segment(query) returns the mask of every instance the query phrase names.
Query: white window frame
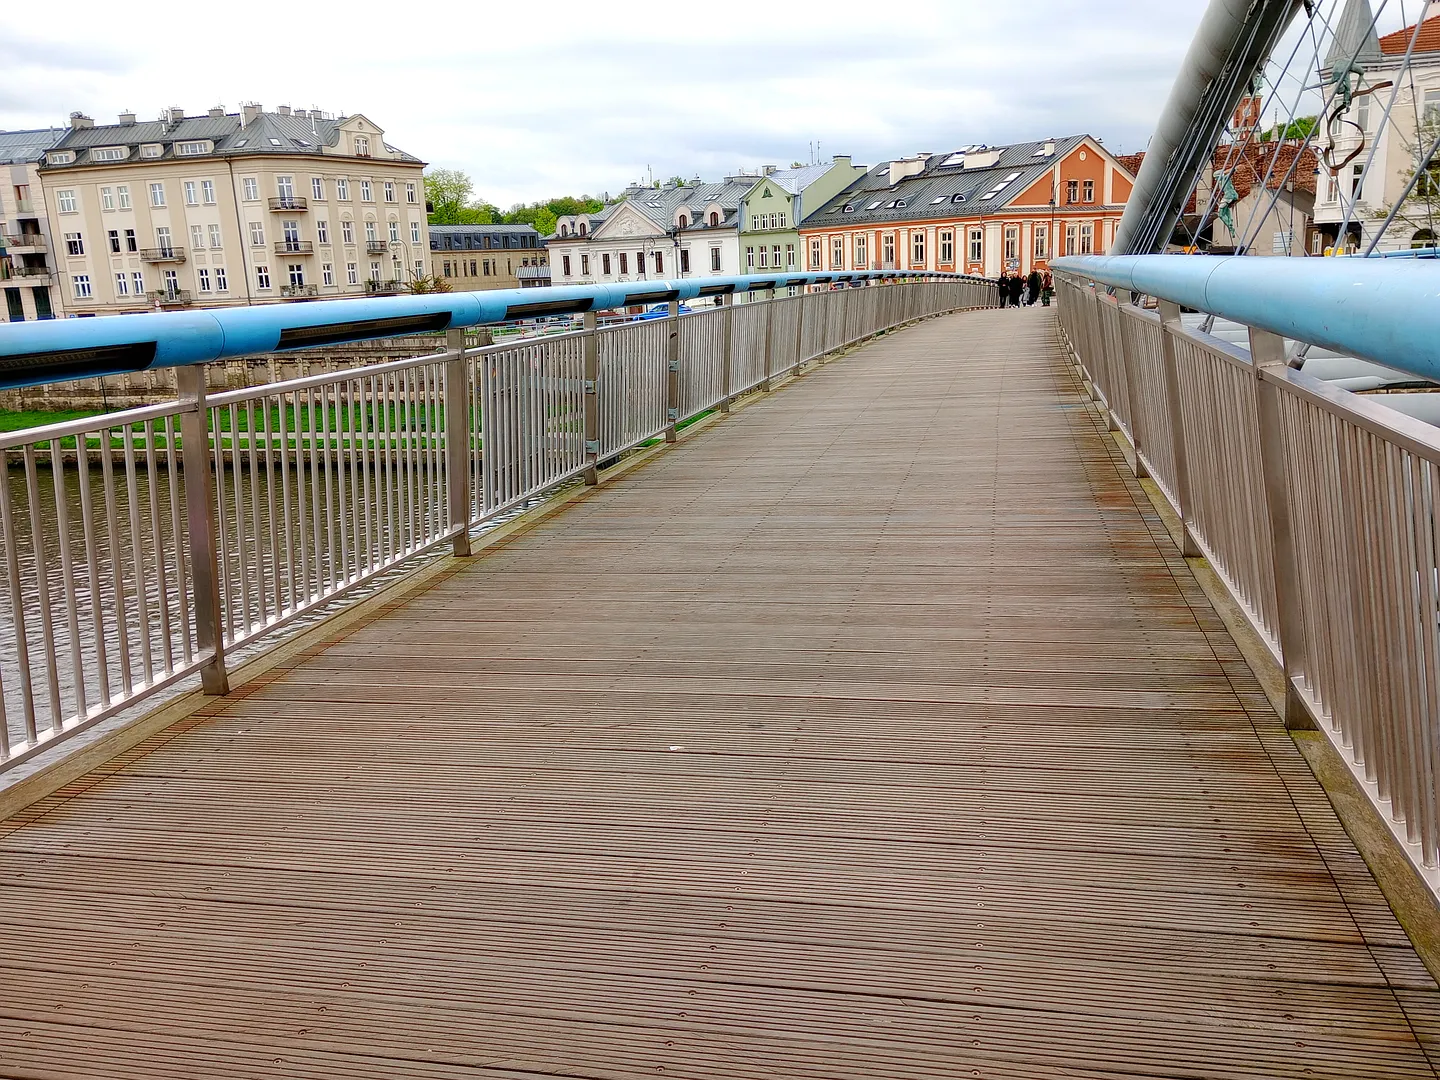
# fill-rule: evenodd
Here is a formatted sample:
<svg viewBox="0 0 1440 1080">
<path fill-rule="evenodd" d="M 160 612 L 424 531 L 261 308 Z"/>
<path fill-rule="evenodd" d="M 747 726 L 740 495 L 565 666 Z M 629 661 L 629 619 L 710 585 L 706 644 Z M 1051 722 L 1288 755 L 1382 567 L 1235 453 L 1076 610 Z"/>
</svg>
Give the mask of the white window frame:
<svg viewBox="0 0 1440 1080">
<path fill-rule="evenodd" d="M 213 180 L 207 179 L 201 181 L 201 187 L 202 203 L 205 205 L 215 205 L 216 201 L 215 186 Z"/>
<path fill-rule="evenodd" d="M 324 182 L 322 177 L 312 177 L 312 198 L 317 201 L 325 201 Z"/>
<path fill-rule="evenodd" d="M 984 232 L 982 228 L 973 227 L 968 230 L 967 245 L 968 262 L 973 263 L 983 263 L 984 249 Z"/>
<path fill-rule="evenodd" d="M 395 197 L 396 191 L 395 186 L 393 181 L 384 181 L 382 186 L 384 200 L 387 204 L 397 202 Z"/>
<path fill-rule="evenodd" d="M 267 290 L 272 288 L 268 265 L 257 265 L 255 269 L 257 288 Z"/>
<path fill-rule="evenodd" d="M 347 283 L 352 286 L 357 286 L 359 283 L 359 275 L 358 264 L 355 262 L 346 262 Z"/>
<path fill-rule="evenodd" d="M 215 274 L 215 284 L 217 292 L 224 292 L 228 291 L 228 280 L 225 267 L 213 267 Z"/>
<path fill-rule="evenodd" d="M 115 272 L 115 290 L 117 295 L 121 296 L 125 296 L 129 295 L 129 279 L 126 272 Z"/>
<path fill-rule="evenodd" d="M 212 291 L 211 277 L 209 269 L 205 267 L 201 267 L 197 269 L 197 275 L 198 291 L 202 293 L 208 293 Z"/>
<path fill-rule="evenodd" d="M 63 213 L 78 213 L 78 204 L 74 189 L 63 189 L 56 192 L 58 212 Z"/>
<path fill-rule="evenodd" d="M 242 199 L 245 201 L 258 201 L 259 196 L 258 191 L 258 179 L 255 177 L 242 177 L 241 181 L 242 187 Z"/>
<path fill-rule="evenodd" d="M 249 221 L 248 226 L 251 247 L 263 247 L 265 243 L 265 232 L 263 223 L 256 221 Z"/>
<path fill-rule="evenodd" d="M 329 244 L 328 221 L 325 219 L 317 219 L 315 223 L 317 242 L 321 244 Z"/>
<path fill-rule="evenodd" d="M 92 288 L 90 278 L 88 274 L 77 274 L 72 276 L 72 286 L 75 299 L 87 299 L 93 296 Z"/>
<path fill-rule="evenodd" d="M 329 263 L 322 263 L 322 284 L 327 287 L 332 287 L 334 284 L 334 273 L 333 264 Z"/>
<path fill-rule="evenodd" d="M 127 210 L 132 208 L 130 197 L 130 190 L 128 185 L 117 185 L 116 191 L 118 208 L 121 210 Z"/>
<path fill-rule="evenodd" d="M 354 244 L 353 222 L 349 219 L 341 219 L 342 244 Z"/>
<path fill-rule="evenodd" d="M 362 202 L 373 202 L 373 186 L 371 181 L 363 178 L 360 182 L 360 198 Z"/>
<path fill-rule="evenodd" d="M 113 211 L 116 207 L 113 187 L 102 187 L 100 190 L 102 211 Z"/>
<path fill-rule="evenodd" d="M 194 206 L 199 205 L 198 200 L 198 189 L 195 181 L 191 180 L 185 180 L 182 186 L 185 205 L 190 206 Z"/>
<path fill-rule="evenodd" d="M 67 256 L 72 257 L 84 256 L 84 249 L 83 234 L 79 232 L 64 233 Z"/>
<path fill-rule="evenodd" d="M 418 204 L 417 193 L 417 186 L 414 181 L 406 182 L 406 200 L 407 204 Z"/>
<path fill-rule="evenodd" d="M 340 201 L 350 201 L 349 186 L 349 180 L 346 178 L 335 179 L 336 193 L 336 199 Z"/>
<path fill-rule="evenodd" d="M 416 244 L 421 243 L 421 235 L 420 224 L 417 220 L 410 223 L 411 235 L 411 243 Z"/>
<path fill-rule="evenodd" d="M 162 208 L 166 207 L 166 198 L 164 184 L 163 182 L 149 182 L 148 187 L 150 202 L 150 206 L 154 208 Z"/>
<path fill-rule="evenodd" d="M 223 239 L 221 225 L 212 222 L 208 227 L 209 237 L 209 247 L 213 250 L 220 250 L 223 246 Z"/>
</svg>

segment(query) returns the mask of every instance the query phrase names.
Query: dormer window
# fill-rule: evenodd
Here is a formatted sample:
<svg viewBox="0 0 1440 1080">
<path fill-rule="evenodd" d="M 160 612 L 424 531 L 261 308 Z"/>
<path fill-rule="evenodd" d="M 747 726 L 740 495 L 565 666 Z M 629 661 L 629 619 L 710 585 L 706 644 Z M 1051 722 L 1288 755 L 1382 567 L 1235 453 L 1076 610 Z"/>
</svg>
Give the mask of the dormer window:
<svg viewBox="0 0 1440 1080">
<path fill-rule="evenodd" d="M 73 163 L 75 159 L 74 153 L 69 151 L 60 151 L 46 154 L 47 163 L 53 165 L 60 165 Z"/>
<path fill-rule="evenodd" d="M 560 235 L 563 237 L 568 237 L 569 233 L 569 229 L 568 225 L 561 224 L 560 229 Z"/>
<path fill-rule="evenodd" d="M 683 214 L 678 216 L 677 223 L 678 227 L 682 229 L 687 228 L 689 224 L 689 219 L 687 215 Z"/>
<path fill-rule="evenodd" d="M 370 157 L 370 141 L 367 136 L 355 135 L 353 138 L 354 152 L 357 157 Z"/>
<path fill-rule="evenodd" d="M 720 216 L 718 212 L 714 212 L 712 211 L 709 216 L 709 223 L 711 227 L 718 227 L 720 223 Z"/>
<path fill-rule="evenodd" d="M 164 147 L 160 144 L 146 144 L 141 146 L 140 157 L 148 159 L 153 159 L 162 157 L 164 152 Z"/>
<path fill-rule="evenodd" d="M 856 209 L 853 204 L 845 204 L 842 209 L 842 213 L 847 214 L 853 213 Z"/>
<path fill-rule="evenodd" d="M 106 147 L 93 149 L 90 154 L 91 160 L 96 162 L 107 161 L 120 161 L 128 157 L 128 147 Z"/>
<path fill-rule="evenodd" d="M 176 156 L 192 156 L 210 153 L 211 145 L 208 141 L 187 141 L 176 143 L 175 148 Z"/>
<path fill-rule="evenodd" d="M 588 231 L 586 222 L 581 222 L 579 225 L 579 236 L 586 236 Z"/>
</svg>

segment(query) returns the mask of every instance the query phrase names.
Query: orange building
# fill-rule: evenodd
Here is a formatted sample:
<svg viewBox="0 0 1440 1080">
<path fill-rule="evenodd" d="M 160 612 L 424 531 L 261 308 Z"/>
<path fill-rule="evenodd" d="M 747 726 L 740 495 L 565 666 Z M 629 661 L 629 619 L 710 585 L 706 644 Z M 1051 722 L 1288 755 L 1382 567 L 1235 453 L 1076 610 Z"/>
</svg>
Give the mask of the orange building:
<svg viewBox="0 0 1440 1080">
<path fill-rule="evenodd" d="M 806 217 L 799 227 L 807 270 L 922 269 L 987 275 L 1045 269 L 1052 257 L 1067 254 L 1100 254 L 1108 251 L 1135 177 L 1093 137 L 1082 135 L 1001 147 L 971 145 L 949 154 L 924 153 L 876 166 L 846 190 Z"/>
</svg>

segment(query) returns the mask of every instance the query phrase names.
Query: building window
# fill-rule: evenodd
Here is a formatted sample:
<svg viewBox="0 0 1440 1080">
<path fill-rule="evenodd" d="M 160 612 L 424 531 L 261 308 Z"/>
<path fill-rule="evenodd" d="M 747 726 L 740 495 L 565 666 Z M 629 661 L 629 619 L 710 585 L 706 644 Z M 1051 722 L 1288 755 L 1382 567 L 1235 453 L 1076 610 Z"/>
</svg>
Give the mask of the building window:
<svg viewBox="0 0 1440 1080">
<path fill-rule="evenodd" d="M 133 287 L 132 291 L 136 295 L 142 295 L 145 291 L 145 286 L 142 272 L 135 271 L 131 274 Z"/>
<path fill-rule="evenodd" d="M 409 204 L 417 204 L 417 187 L 415 182 L 406 182 L 406 202 Z"/>
<path fill-rule="evenodd" d="M 923 267 L 925 263 L 926 249 L 926 239 L 924 231 L 912 233 L 912 267 Z"/>
<path fill-rule="evenodd" d="M 91 156 L 91 160 L 96 162 L 105 161 L 115 161 L 124 160 L 128 155 L 128 150 L 124 148 L 103 148 L 92 151 Z"/>
<path fill-rule="evenodd" d="M 755 250 L 753 246 L 746 246 L 746 268 L 748 274 L 752 272 L 756 269 L 755 256 Z"/>
<path fill-rule="evenodd" d="M 145 144 L 141 148 L 141 158 L 158 158 L 163 156 L 164 150 L 163 144 Z"/>
<path fill-rule="evenodd" d="M 411 244 L 418 244 L 421 242 L 420 225 L 418 221 L 412 221 L 410 224 Z"/>
<path fill-rule="evenodd" d="M 111 211 L 115 209 L 114 189 L 110 187 L 102 187 L 100 190 L 102 210 Z"/>
<path fill-rule="evenodd" d="M 388 224 L 389 239 L 391 243 L 400 243 L 399 225 L 398 221 L 392 219 Z"/>
<path fill-rule="evenodd" d="M 125 229 L 125 235 L 126 251 L 131 253 L 138 252 L 138 240 L 136 230 L 132 229 Z"/>
<path fill-rule="evenodd" d="M 168 256 L 172 256 L 174 252 L 172 237 L 169 227 L 163 226 L 156 228 L 157 248 L 163 253 Z"/>
<path fill-rule="evenodd" d="M 690 272 L 690 252 L 688 248 L 682 248 L 679 254 L 680 263 L 679 268 L 682 275 Z"/>
<path fill-rule="evenodd" d="M 609 253 L 602 253 L 601 260 L 602 274 L 609 277 L 611 273 L 611 258 Z"/>
<path fill-rule="evenodd" d="M 300 242 L 300 232 L 297 220 L 282 220 L 282 237 L 287 247 L 292 247 Z"/>
<path fill-rule="evenodd" d="M 162 208 L 166 206 L 164 186 L 162 182 L 149 183 L 150 206 L 158 208 Z"/>
<path fill-rule="evenodd" d="M 65 241 L 68 255 L 73 256 L 82 256 L 84 252 L 83 238 L 81 233 L 77 232 L 64 233 Z"/>
<path fill-rule="evenodd" d="M 1093 179 L 1088 179 L 1083 182 L 1083 202 L 1087 204 L 1095 203 L 1095 184 Z"/>
<path fill-rule="evenodd" d="M 941 265 L 952 265 L 954 261 L 954 235 L 952 231 L 944 230 L 939 233 L 940 261 Z"/>
<path fill-rule="evenodd" d="M 383 186 L 384 202 L 391 203 L 396 202 L 395 195 L 395 184 L 391 181 L 384 181 Z"/>
<path fill-rule="evenodd" d="M 679 228 L 683 229 L 688 227 L 689 223 L 689 219 L 686 214 L 679 215 L 677 223 Z"/>
<path fill-rule="evenodd" d="M 783 229 L 787 228 L 788 215 L 784 211 L 777 214 L 778 229 Z"/>
<path fill-rule="evenodd" d="M 452 276 L 452 263 L 448 260 L 444 260 L 442 263 L 442 275 L 447 278 Z"/>
<path fill-rule="evenodd" d="M 758 250 L 758 267 L 763 270 L 769 268 L 767 247 L 762 244 Z"/>
<path fill-rule="evenodd" d="M 1091 254 L 1093 250 L 1093 224 L 1089 223 L 1085 223 L 1080 226 L 1080 255 Z"/>
<path fill-rule="evenodd" d="M 578 234 L 583 237 L 587 235 L 588 229 L 588 224 L 582 221 L 579 225 Z"/>
<path fill-rule="evenodd" d="M 252 246 L 259 247 L 264 247 L 265 241 L 263 224 L 260 222 L 253 221 L 249 223 L 250 242 Z"/>
<path fill-rule="evenodd" d="M 119 209 L 126 210 L 131 208 L 130 191 L 128 185 L 119 185 L 116 189 L 118 204 Z"/>
<path fill-rule="evenodd" d="M 571 258 L 569 254 L 562 256 L 562 275 L 566 277 L 571 277 Z"/>
<path fill-rule="evenodd" d="M 202 200 L 205 205 L 215 205 L 216 200 L 215 193 L 215 186 L 213 180 L 201 180 L 201 186 Z"/>
<path fill-rule="evenodd" d="M 268 266 L 262 265 L 257 265 L 255 269 L 257 289 L 271 289 L 271 283 Z"/>
<path fill-rule="evenodd" d="M 796 250 L 794 244 L 787 244 L 786 248 L 787 268 L 791 270 L 797 269 L 796 258 Z M 715 259 L 714 269 L 719 270 L 719 249 L 714 249 Z"/>
<path fill-rule="evenodd" d="M 91 297 L 92 293 L 90 277 L 86 274 L 78 274 L 73 276 L 72 280 L 74 295 L 77 299 L 86 299 Z"/>
<path fill-rule="evenodd" d="M 810 241 L 810 250 L 809 261 L 811 270 L 817 270 L 821 269 L 822 263 L 822 241 L 818 238 L 812 238 Z"/>
<path fill-rule="evenodd" d="M 214 271 L 216 291 L 223 292 L 228 291 L 228 282 L 225 268 L 221 267 L 215 267 Z"/>
<path fill-rule="evenodd" d="M 663 253 L 659 252 L 653 252 L 654 266 L 654 271 L 657 276 L 664 274 L 664 268 Z"/>
<path fill-rule="evenodd" d="M 258 200 L 258 180 L 253 177 L 244 177 L 242 180 L 242 196 L 245 201 L 253 201 Z"/>
<path fill-rule="evenodd" d="M 109 230 L 107 236 L 111 253 L 116 254 L 121 253 L 121 245 L 119 232 L 116 230 Z"/>
<path fill-rule="evenodd" d="M 199 291 L 203 293 L 208 293 L 212 290 L 210 272 L 208 268 L 198 268 L 197 273 Z"/>
<path fill-rule="evenodd" d="M 324 286 L 329 287 L 334 285 L 334 276 L 333 265 L 330 263 L 322 263 L 322 282 Z"/>
<path fill-rule="evenodd" d="M 117 295 L 124 296 L 129 294 L 129 283 L 126 273 L 118 271 L 115 275 L 115 288 Z"/>
<path fill-rule="evenodd" d="M 867 235 L 858 233 L 854 238 L 854 260 L 853 264 L 856 269 L 864 269 L 868 262 L 868 250 Z"/>
<path fill-rule="evenodd" d="M 347 282 L 349 285 L 354 286 L 359 284 L 358 269 L 358 264 L 354 262 L 347 262 L 346 266 Z"/>
<path fill-rule="evenodd" d="M 1019 231 L 1017 226 L 1006 226 L 1004 233 L 1004 255 L 1007 265 L 1018 260 Z"/>
<path fill-rule="evenodd" d="M 59 211 L 63 213 L 72 213 L 77 212 L 77 200 L 73 189 L 61 190 L 56 192 Z"/>
<path fill-rule="evenodd" d="M 185 204 L 189 206 L 198 205 L 198 195 L 197 186 L 194 181 L 185 181 L 183 184 L 183 192 Z"/>
<path fill-rule="evenodd" d="M 717 227 L 720 223 L 720 216 L 718 212 L 711 212 L 709 216 L 709 223 L 711 227 Z"/>
<path fill-rule="evenodd" d="M 288 175 L 276 177 L 277 191 L 277 195 L 282 199 L 288 201 L 294 199 L 294 192 L 293 177 Z"/>
<path fill-rule="evenodd" d="M 175 153 L 179 156 L 192 156 L 205 154 L 209 152 L 210 147 L 208 142 L 204 141 L 187 141 L 176 144 Z"/>
<path fill-rule="evenodd" d="M 204 230 L 203 226 L 197 224 L 190 227 L 192 250 L 204 249 Z"/>
<path fill-rule="evenodd" d="M 305 284 L 303 264 L 296 264 L 292 263 L 288 265 L 288 272 L 289 284 L 293 287 L 301 287 Z"/>
<path fill-rule="evenodd" d="M 323 178 L 317 177 L 312 177 L 312 199 L 319 201 L 325 199 L 324 184 Z"/>
<path fill-rule="evenodd" d="M 360 193 L 361 201 L 366 202 L 373 202 L 373 191 L 371 181 L 367 179 L 360 182 Z"/>
<path fill-rule="evenodd" d="M 365 222 L 365 230 L 367 243 L 375 243 L 378 239 L 376 224 L 372 219 Z"/>
<path fill-rule="evenodd" d="M 1067 256 L 1076 254 L 1077 242 L 1077 229 L 1075 225 L 1070 224 L 1065 227 L 1065 254 Z"/>
<path fill-rule="evenodd" d="M 370 157 L 370 142 L 368 137 L 361 135 L 354 135 L 353 140 L 355 155 L 359 157 Z"/>
<path fill-rule="evenodd" d="M 370 271 L 371 279 L 377 282 L 381 280 L 381 271 L 380 264 L 377 260 L 370 263 Z"/>
<path fill-rule="evenodd" d="M 973 263 L 981 263 L 983 259 L 983 230 L 979 228 L 969 229 L 968 244 L 969 249 L 968 254 L 969 261 Z"/>
<path fill-rule="evenodd" d="M 323 219 L 317 219 L 315 225 L 317 242 L 321 244 L 329 244 L 328 233 L 328 222 Z"/>
<path fill-rule="evenodd" d="M 335 181 L 337 200 L 346 201 L 350 200 L 349 185 L 349 180 L 341 178 Z"/>
<path fill-rule="evenodd" d="M 164 271 L 164 280 L 165 290 L 168 295 L 173 297 L 179 293 L 179 279 L 177 270 L 171 269 Z"/>
<path fill-rule="evenodd" d="M 208 226 L 209 232 L 209 248 L 216 250 L 222 248 L 222 236 L 220 224 L 211 224 Z"/>
<path fill-rule="evenodd" d="M 582 277 L 588 277 L 590 273 L 590 259 L 588 254 L 583 254 L 580 256 L 581 272 Z"/>
<path fill-rule="evenodd" d="M 628 275 L 628 257 L 627 253 L 621 252 L 618 257 L 619 263 L 619 271 L 621 275 Z"/>
<path fill-rule="evenodd" d="M 1066 182 L 1066 200 L 1067 204 L 1075 204 L 1078 200 L 1078 181 L 1073 179 Z"/>
<path fill-rule="evenodd" d="M 352 244 L 354 241 L 352 221 L 347 219 L 341 221 L 342 233 L 342 242 L 346 244 Z"/>
<path fill-rule="evenodd" d="M 882 245 L 884 269 L 897 269 L 896 248 L 896 234 L 888 233 L 883 236 Z"/>
<path fill-rule="evenodd" d="M 722 256 L 720 247 L 712 247 L 710 250 L 710 270 L 717 273 L 722 269 L 721 262 Z"/>
<path fill-rule="evenodd" d="M 1034 229 L 1034 259 L 1048 259 L 1048 226 L 1037 224 Z"/>
<path fill-rule="evenodd" d="M 831 269 L 839 269 L 843 266 L 844 256 L 844 242 L 842 237 L 832 237 L 831 262 Z"/>
</svg>

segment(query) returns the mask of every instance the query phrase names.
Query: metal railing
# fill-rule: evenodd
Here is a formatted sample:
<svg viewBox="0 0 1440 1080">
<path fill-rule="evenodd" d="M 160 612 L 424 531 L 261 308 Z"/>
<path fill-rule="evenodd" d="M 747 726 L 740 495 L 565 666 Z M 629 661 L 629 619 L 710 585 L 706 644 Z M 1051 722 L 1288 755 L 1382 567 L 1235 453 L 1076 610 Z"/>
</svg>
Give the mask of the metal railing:
<svg viewBox="0 0 1440 1080">
<path fill-rule="evenodd" d="M 276 254 L 312 254 L 314 249 L 314 242 L 301 240 L 282 240 L 275 242 L 274 249 Z"/>
<path fill-rule="evenodd" d="M 47 249 L 46 241 L 43 235 L 38 233 L 23 233 L 19 234 L 8 234 L 3 237 L 4 246 L 9 248 L 26 249 L 33 251 L 43 251 Z"/>
<path fill-rule="evenodd" d="M 281 196 L 268 198 L 268 206 L 270 211 L 303 211 L 308 210 L 308 200 L 305 196 Z"/>
<path fill-rule="evenodd" d="M 1185 554 L 1204 554 L 1286 675 L 1285 722 L 1292 728 L 1320 727 L 1337 747 L 1433 890 L 1440 887 L 1440 573 L 1440 430 L 1289 367 L 1285 339 L 1250 321 L 1248 352 L 1181 324 L 1182 289 L 1155 288 L 1159 310 L 1145 310 L 1125 288 L 1112 296 L 1092 279 L 1057 271 L 1060 323 L 1072 351 L 1110 425 L 1126 435 L 1128 458 L 1138 476 L 1149 475 L 1182 521 Z M 1172 260 L 1147 268 L 1174 285 L 1194 274 L 1217 295 L 1217 260 L 1205 259 L 1190 267 Z M 1373 350 L 1406 336 L 1381 316 L 1368 339 Z M 1284 306 L 1238 292 L 1228 303 L 1252 304 L 1272 320 L 1286 317 Z M 1320 290 L 1311 290 L 1312 312 L 1330 335 L 1352 333 L 1327 316 Z M 1366 307 L 1353 279 L 1347 282 L 1351 319 L 1363 319 Z M 1252 259 L 1236 273 L 1264 274 L 1265 259 Z M 1409 368 L 1434 360 L 1421 351 L 1395 365 Z"/>
<path fill-rule="evenodd" d="M 225 692 L 227 652 L 269 634 L 412 557 L 445 544 L 467 555 L 472 531 L 566 481 L 596 482 L 598 467 L 651 440 L 674 441 L 677 426 L 834 350 L 922 316 L 992 304 L 993 287 L 981 281 L 953 279 L 853 288 L 732 305 L 661 318 L 601 327 L 593 309 L 578 331 L 497 344 L 468 344 L 465 329 L 448 330 L 444 349 L 430 355 L 208 396 L 203 365 L 178 366 L 179 401 L 0 436 L 6 483 L 0 485 L 5 580 L 0 586 L 0 770 L 130 707 L 196 672 L 210 692 Z"/>
<path fill-rule="evenodd" d="M 173 245 L 164 247 L 140 249 L 139 254 L 142 261 L 153 263 L 168 262 L 183 262 L 187 260 L 184 246 Z"/>
</svg>

